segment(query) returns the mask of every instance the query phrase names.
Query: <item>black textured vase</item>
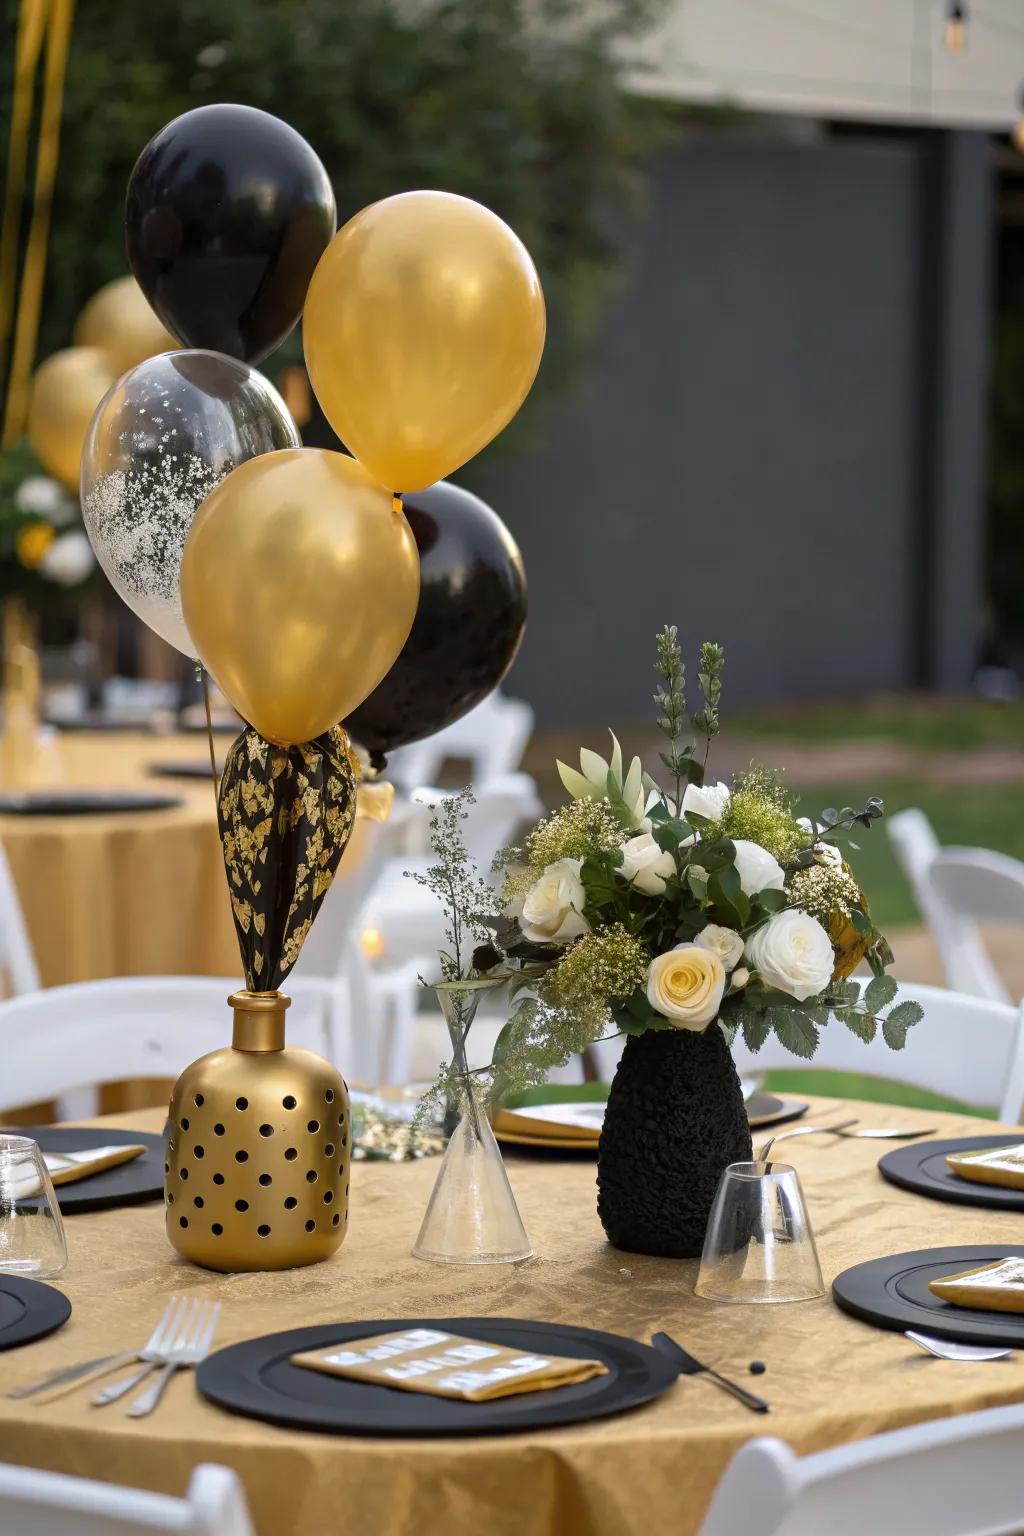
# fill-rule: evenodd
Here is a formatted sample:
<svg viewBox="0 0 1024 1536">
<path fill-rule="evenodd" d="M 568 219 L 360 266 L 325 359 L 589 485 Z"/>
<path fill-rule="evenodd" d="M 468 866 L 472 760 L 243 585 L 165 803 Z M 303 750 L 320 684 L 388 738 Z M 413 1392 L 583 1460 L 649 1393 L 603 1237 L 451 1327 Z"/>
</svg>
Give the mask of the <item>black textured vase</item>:
<svg viewBox="0 0 1024 1536">
<path fill-rule="evenodd" d="M 650 1031 L 628 1038 L 610 1091 L 598 1155 L 598 1212 L 609 1241 L 622 1250 L 676 1258 L 700 1257 L 707 1223 L 720 1176 L 727 1164 L 752 1158 L 751 1137 L 739 1079 L 725 1037 L 716 1023 L 702 1033 L 673 1029 Z"/>
</svg>

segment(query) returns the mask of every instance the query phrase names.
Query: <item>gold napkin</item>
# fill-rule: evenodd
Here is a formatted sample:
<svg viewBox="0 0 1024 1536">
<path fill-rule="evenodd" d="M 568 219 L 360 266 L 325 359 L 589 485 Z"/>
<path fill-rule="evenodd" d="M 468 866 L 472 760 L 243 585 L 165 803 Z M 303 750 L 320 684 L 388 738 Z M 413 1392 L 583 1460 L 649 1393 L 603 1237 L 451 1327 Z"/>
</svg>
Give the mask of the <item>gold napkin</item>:
<svg viewBox="0 0 1024 1536">
<path fill-rule="evenodd" d="M 54 1186 L 71 1183 L 135 1159 L 146 1151 L 146 1146 L 138 1144 L 124 1144 L 90 1149 L 78 1152 L 44 1153 L 44 1161 Z"/>
<path fill-rule="evenodd" d="M 1024 1313 L 1024 1258 L 1008 1258 L 970 1270 L 929 1282 L 929 1290 L 941 1299 L 962 1306 L 984 1310 L 1019 1313 Z"/>
<path fill-rule="evenodd" d="M 479 1402 L 578 1383 L 608 1372 L 600 1361 L 534 1354 L 426 1328 L 416 1328 L 367 1338 L 321 1350 L 296 1354 L 291 1359 L 295 1365 L 370 1383 L 441 1396 Z"/>
<path fill-rule="evenodd" d="M 1024 1189 L 1024 1143 L 1014 1145 L 946 1155 L 946 1162 L 951 1171 L 958 1176 L 968 1180 L 1015 1189 Z"/>
</svg>

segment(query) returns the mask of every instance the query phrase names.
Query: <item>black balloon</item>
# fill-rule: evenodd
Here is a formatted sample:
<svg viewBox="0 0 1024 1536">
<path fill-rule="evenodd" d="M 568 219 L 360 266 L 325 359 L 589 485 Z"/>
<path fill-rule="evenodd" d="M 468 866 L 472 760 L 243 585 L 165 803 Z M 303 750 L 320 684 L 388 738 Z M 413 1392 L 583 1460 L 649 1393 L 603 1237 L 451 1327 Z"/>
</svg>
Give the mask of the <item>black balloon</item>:
<svg viewBox="0 0 1024 1536">
<path fill-rule="evenodd" d="M 126 245 L 131 268 L 148 301 L 166 327 L 190 347 L 217 351 L 256 364 L 282 342 L 298 321 L 315 265 L 335 232 L 335 198 L 324 167 L 306 141 L 286 123 L 263 111 L 242 105 L 216 104 L 191 110 L 165 126 L 143 150 L 130 177 L 125 214 Z"/>
<path fill-rule="evenodd" d="M 420 554 L 421 588 L 417 614 L 406 645 L 386 678 L 344 723 L 355 740 L 370 752 L 377 767 L 389 751 L 435 733 L 479 704 L 502 680 L 516 656 L 526 623 L 526 581 L 521 553 L 501 519 L 479 497 L 443 480 L 402 500 Z"/>
</svg>

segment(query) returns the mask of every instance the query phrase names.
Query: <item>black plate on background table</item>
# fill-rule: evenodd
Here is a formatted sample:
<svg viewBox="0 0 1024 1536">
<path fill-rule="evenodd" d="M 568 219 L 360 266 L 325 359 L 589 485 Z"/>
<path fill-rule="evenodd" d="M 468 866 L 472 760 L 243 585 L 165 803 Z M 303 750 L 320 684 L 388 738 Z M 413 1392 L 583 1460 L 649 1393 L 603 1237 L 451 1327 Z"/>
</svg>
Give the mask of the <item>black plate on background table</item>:
<svg viewBox="0 0 1024 1536">
<path fill-rule="evenodd" d="M 84 1129 L 44 1126 L 40 1127 L 5 1127 L 11 1132 L 29 1137 L 38 1143 L 43 1152 L 55 1154 L 70 1151 L 83 1151 L 106 1146 L 132 1144 L 146 1145 L 146 1151 L 133 1160 L 55 1188 L 62 1215 L 66 1216 L 136 1204 L 163 1198 L 164 1141 L 161 1135 L 118 1129 Z"/>
<path fill-rule="evenodd" d="M 800 1118 L 807 1112 L 809 1106 L 806 1101 L 786 1099 L 764 1091 L 755 1091 L 746 1101 L 747 1118 L 752 1129 L 778 1125 Z"/>
<path fill-rule="evenodd" d="M 1019 1145 L 1024 1137 L 1020 1131 L 1012 1135 L 1000 1134 L 985 1136 L 922 1141 L 887 1152 L 879 1161 L 879 1170 L 888 1181 L 898 1186 L 930 1198 L 950 1203 L 1024 1212 L 1024 1191 L 967 1180 L 953 1173 L 944 1160 L 951 1153 Z"/>
<path fill-rule="evenodd" d="M 839 1307 L 852 1315 L 885 1328 L 900 1331 L 914 1329 L 963 1343 L 1024 1348 L 1024 1314 L 1002 1313 L 951 1305 L 928 1291 L 928 1282 L 1009 1258 L 1024 1258 L 1024 1247 L 995 1243 L 911 1251 L 863 1263 L 841 1273 L 833 1282 L 833 1297 Z"/>
<path fill-rule="evenodd" d="M 45 1336 L 59 1328 L 71 1314 L 71 1303 L 63 1293 L 49 1285 L 28 1278 L 0 1275 L 0 1350 L 13 1348 Z"/>
<path fill-rule="evenodd" d="M 506 1433 L 585 1421 L 619 1413 L 655 1399 L 678 1379 L 678 1369 L 651 1347 L 621 1336 L 571 1326 L 510 1319 L 428 1319 L 375 1320 L 310 1327 L 274 1334 L 230 1346 L 209 1357 L 197 1370 L 197 1386 L 203 1395 L 223 1408 L 270 1423 L 322 1432 L 409 1437 Z M 292 1354 L 411 1328 L 433 1328 L 530 1352 L 600 1360 L 609 1367 L 608 1374 L 581 1383 L 479 1404 L 354 1381 L 290 1364 Z"/>
<path fill-rule="evenodd" d="M 208 758 L 204 760 L 173 762 L 158 762 L 150 764 L 147 771 L 152 775 L 157 777 L 187 779 L 211 779 L 211 768 Z M 218 765 L 218 776 L 223 770 L 223 765 Z"/>
<path fill-rule="evenodd" d="M 0 814 L 28 816 L 75 816 L 170 809 L 182 805 L 181 800 L 175 797 L 135 791 L 69 791 L 42 790 L 0 793 Z"/>
</svg>

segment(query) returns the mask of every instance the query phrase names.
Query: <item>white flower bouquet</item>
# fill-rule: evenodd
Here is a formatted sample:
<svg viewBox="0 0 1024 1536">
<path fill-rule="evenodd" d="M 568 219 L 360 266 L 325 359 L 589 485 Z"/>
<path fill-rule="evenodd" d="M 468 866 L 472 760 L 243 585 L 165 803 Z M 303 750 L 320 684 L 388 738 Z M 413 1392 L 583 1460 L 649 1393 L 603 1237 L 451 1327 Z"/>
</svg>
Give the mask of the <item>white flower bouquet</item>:
<svg viewBox="0 0 1024 1536">
<path fill-rule="evenodd" d="M 772 1031 L 796 1056 L 811 1058 L 831 1017 L 868 1042 L 880 1029 L 888 1046 L 899 1050 L 922 1012 L 915 1002 L 895 1002 L 896 984 L 886 973 L 892 953 L 871 919 L 868 903 L 841 846 L 883 814 L 882 802 L 873 798 L 861 809 L 826 810 L 813 822 L 799 817 L 794 797 L 771 772 L 755 766 L 729 784 L 705 780 L 708 751 L 717 732 L 723 651 L 712 643 L 702 646 L 698 677 L 703 707 L 687 719 L 683 667 L 674 626 L 659 635 L 659 724 L 669 740 L 662 760 L 673 783 L 666 790 L 633 759 L 627 770 L 614 735 L 610 761 L 584 748 L 578 769 L 558 763 L 560 778 L 572 800 L 532 828 L 521 849 L 505 850 L 502 915 L 491 923 L 496 943 L 473 958 L 479 971 L 514 972 L 519 1001 L 498 1042 L 493 1062 L 496 1078 L 520 1086 L 532 1075 L 530 1064 L 545 1070 L 603 1034 L 667 1030 L 706 1031 L 717 1023 L 730 1041 L 738 1030 L 756 1051 Z M 847 978 L 863 960 L 874 974 L 863 990 Z"/>
</svg>

